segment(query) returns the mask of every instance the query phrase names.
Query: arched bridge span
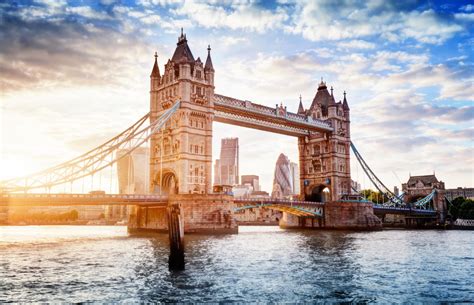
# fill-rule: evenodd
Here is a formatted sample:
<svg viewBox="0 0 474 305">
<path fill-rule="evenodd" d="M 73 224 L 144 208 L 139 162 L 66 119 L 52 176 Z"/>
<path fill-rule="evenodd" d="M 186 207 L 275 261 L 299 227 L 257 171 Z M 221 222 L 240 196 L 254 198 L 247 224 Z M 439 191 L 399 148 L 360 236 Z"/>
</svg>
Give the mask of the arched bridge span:
<svg viewBox="0 0 474 305">
<path fill-rule="evenodd" d="M 296 216 L 303 217 L 311 217 L 320 218 L 324 217 L 324 203 L 319 202 L 299 201 L 288 200 L 274 199 L 270 198 L 268 199 L 235 199 L 234 202 L 238 207 L 234 208 L 234 212 L 237 212 L 245 210 L 250 209 L 266 208 L 288 213 Z"/>
</svg>

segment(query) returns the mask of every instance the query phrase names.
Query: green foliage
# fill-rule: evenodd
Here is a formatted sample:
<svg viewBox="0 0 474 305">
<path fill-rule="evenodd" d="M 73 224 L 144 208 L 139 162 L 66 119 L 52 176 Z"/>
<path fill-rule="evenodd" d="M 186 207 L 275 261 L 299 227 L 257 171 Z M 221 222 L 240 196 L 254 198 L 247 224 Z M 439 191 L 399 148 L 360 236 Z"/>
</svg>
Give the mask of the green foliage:
<svg viewBox="0 0 474 305">
<path fill-rule="evenodd" d="M 462 197 L 458 197 L 453 200 L 452 200 L 450 205 L 449 206 L 449 212 L 453 218 L 454 220 L 458 218 L 465 219 L 474 219 L 474 201 L 470 199 L 466 199 Z"/>
<path fill-rule="evenodd" d="M 381 193 L 379 192 L 374 191 L 370 189 L 364 189 L 366 190 L 361 190 L 360 193 L 363 197 L 370 201 L 374 203 L 378 203 L 380 204 L 384 202 L 388 201 L 388 198 Z"/>
</svg>

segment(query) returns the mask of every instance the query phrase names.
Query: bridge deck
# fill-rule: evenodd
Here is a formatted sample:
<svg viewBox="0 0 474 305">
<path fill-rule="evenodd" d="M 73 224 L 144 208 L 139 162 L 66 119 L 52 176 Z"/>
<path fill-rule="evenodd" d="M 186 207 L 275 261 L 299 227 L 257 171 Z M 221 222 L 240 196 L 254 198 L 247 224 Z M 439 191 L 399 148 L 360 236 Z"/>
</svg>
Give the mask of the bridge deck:
<svg viewBox="0 0 474 305">
<path fill-rule="evenodd" d="M 64 206 L 95 205 L 125 205 L 129 204 L 147 206 L 167 206 L 167 196 L 151 195 L 143 195 L 135 194 L 131 195 L 125 194 L 28 194 L 20 193 L 18 194 L 0 194 L 0 206 Z"/>
<path fill-rule="evenodd" d="M 159 195 L 149 194 L 46 194 L 10 193 L 8 194 L 0 194 L 0 206 L 68 206 L 91 205 L 128 205 L 151 206 L 166 206 L 168 201 L 168 197 Z M 322 208 L 326 204 L 322 202 L 316 202 L 292 200 L 276 199 L 269 197 L 268 198 L 248 199 L 235 198 L 233 203 L 257 207 L 260 205 L 270 205 L 270 204 L 289 207 L 314 208 Z M 409 215 L 434 216 L 438 213 L 433 210 L 427 210 L 397 207 L 387 207 L 376 205 L 372 206 L 375 214 L 390 214 Z"/>
<path fill-rule="evenodd" d="M 331 132 L 333 129 L 328 122 L 317 120 L 284 110 L 280 111 L 278 107 L 273 108 L 246 101 L 241 100 L 217 94 L 214 94 L 215 121 L 225 123 L 267 131 L 298 137 L 307 135 L 311 132 Z"/>
<path fill-rule="evenodd" d="M 408 215 L 415 215 L 432 216 L 436 216 L 437 214 L 438 213 L 434 210 L 414 209 L 410 208 L 398 207 L 388 207 L 376 205 L 374 205 L 373 208 L 374 210 L 374 214 L 387 214 Z"/>
</svg>

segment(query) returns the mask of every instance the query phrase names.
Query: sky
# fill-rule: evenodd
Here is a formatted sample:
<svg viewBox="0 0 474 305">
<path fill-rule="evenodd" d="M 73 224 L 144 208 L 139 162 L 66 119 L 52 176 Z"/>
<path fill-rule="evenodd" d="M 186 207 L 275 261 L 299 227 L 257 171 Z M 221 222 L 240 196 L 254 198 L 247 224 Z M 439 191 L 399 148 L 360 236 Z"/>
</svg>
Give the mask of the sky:
<svg viewBox="0 0 474 305">
<path fill-rule="evenodd" d="M 310 106 L 321 78 L 333 87 L 336 100 L 341 100 L 345 89 L 351 112 L 351 138 L 369 165 L 387 186 L 392 187 L 408 180 L 409 175 L 435 174 L 448 187 L 474 187 L 474 87 L 473 82 L 474 32 L 474 3 L 458 1 L 392 1 L 380 0 L 290 1 L 213 0 L 193 1 L 155 0 L 127 1 L 91 1 L 40 0 L 0 2 L 0 179 L 28 174 L 70 159 L 91 149 L 124 130 L 149 111 L 149 78 L 156 50 L 161 71 L 174 50 L 182 26 L 187 36 L 189 45 L 195 57 L 205 58 L 209 43 L 215 71 L 216 93 L 271 106 L 282 103 L 296 113 L 300 95 L 306 109 Z M 222 137 L 240 137 L 240 174 L 259 174 L 263 190 L 271 191 L 274 167 L 279 154 L 283 152 L 294 162 L 298 160 L 297 141 L 293 138 L 214 122 L 213 157 L 217 158 Z M 352 178 L 369 187 L 356 160 L 351 158 Z"/>
</svg>

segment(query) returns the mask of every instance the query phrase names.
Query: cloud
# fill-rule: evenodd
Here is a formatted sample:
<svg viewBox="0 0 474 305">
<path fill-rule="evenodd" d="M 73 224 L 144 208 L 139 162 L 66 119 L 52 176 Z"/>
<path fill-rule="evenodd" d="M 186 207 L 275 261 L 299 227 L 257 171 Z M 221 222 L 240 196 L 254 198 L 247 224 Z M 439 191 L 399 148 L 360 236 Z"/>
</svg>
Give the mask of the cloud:
<svg viewBox="0 0 474 305">
<path fill-rule="evenodd" d="M 248 39 L 244 37 L 225 36 L 221 38 L 220 41 L 223 45 L 228 47 L 231 46 L 248 42 Z"/>
<path fill-rule="evenodd" d="M 463 27 L 431 10 L 420 11 L 416 10 L 418 4 L 413 2 L 367 1 L 322 1 L 313 1 L 295 2 L 294 12 L 291 16 L 291 23 L 285 27 L 287 33 L 300 34 L 305 38 L 314 41 L 352 39 L 366 37 L 377 37 L 394 42 L 398 42 L 408 39 L 414 39 L 423 43 L 440 44 L 463 30 Z"/>
<path fill-rule="evenodd" d="M 97 11 L 88 6 L 79 6 L 75 7 L 70 7 L 66 8 L 66 12 L 79 15 L 86 18 L 93 19 L 98 19 L 102 20 L 106 19 L 110 19 L 111 17 L 106 14 L 107 13 Z"/>
<path fill-rule="evenodd" d="M 470 22 L 474 21 L 474 13 L 457 13 L 454 15 L 456 19 L 463 21 L 467 21 Z"/>
<path fill-rule="evenodd" d="M 367 41 L 361 40 L 350 40 L 348 41 L 343 41 L 338 43 L 338 46 L 341 47 L 351 49 L 373 49 L 377 46 L 375 44 Z"/>
<path fill-rule="evenodd" d="M 461 7 L 460 6 L 460 10 L 467 12 L 469 12 L 474 11 L 474 5 L 472 4 L 469 4 L 465 5 Z"/>
<path fill-rule="evenodd" d="M 60 22 L 41 17 L 35 18 L 29 16 L 25 18 L 16 12 L 11 12 L 4 15 L 0 28 L 2 34 L 0 38 L 0 69 L 2 76 L 0 85 L 5 92 L 27 88 L 79 85 L 98 86 L 109 84 L 124 84 L 136 76 L 130 67 L 141 69 L 137 64 L 137 58 L 144 59 L 149 49 L 147 44 L 140 41 L 131 35 L 125 35 L 106 27 L 96 26 L 92 23 L 84 23 L 69 19 Z M 84 16 L 88 10 L 80 10 Z"/>
<path fill-rule="evenodd" d="M 185 16 L 194 23 L 206 28 L 220 28 L 225 27 L 235 30 L 240 29 L 259 32 L 263 32 L 269 29 L 279 28 L 284 21 L 289 18 L 285 10 L 278 8 L 273 11 L 258 7 L 253 2 L 247 1 L 235 2 L 228 6 L 213 3 L 186 1 L 177 8 L 170 10 L 175 14 L 179 16 Z"/>
</svg>

